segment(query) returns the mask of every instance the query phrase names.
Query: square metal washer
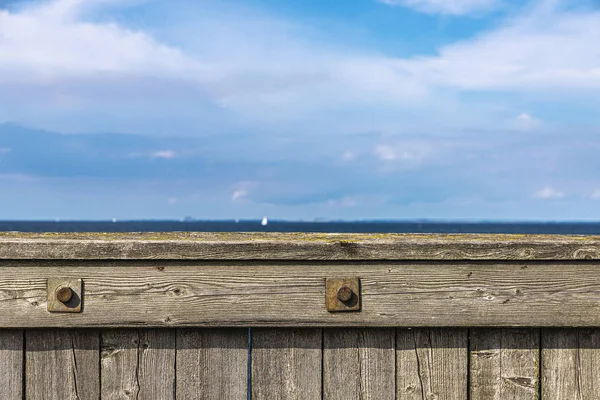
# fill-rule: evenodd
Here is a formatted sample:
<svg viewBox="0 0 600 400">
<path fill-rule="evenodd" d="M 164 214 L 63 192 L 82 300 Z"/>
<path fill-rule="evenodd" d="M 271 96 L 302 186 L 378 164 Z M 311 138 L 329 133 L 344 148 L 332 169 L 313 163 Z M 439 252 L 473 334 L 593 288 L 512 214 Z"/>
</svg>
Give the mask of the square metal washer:
<svg viewBox="0 0 600 400">
<path fill-rule="evenodd" d="M 360 278 L 356 277 L 350 278 L 326 278 L 326 307 L 329 312 L 337 312 L 360 311 L 361 307 Z M 345 302 L 339 300 L 337 296 L 338 292 L 343 286 L 348 287 L 352 292 L 351 298 Z"/>
<path fill-rule="evenodd" d="M 62 313 L 80 313 L 82 309 L 82 279 L 58 278 L 49 278 L 47 281 L 47 309 L 49 312 Z M 58 288 L 67 286 L 73 291 L 71 299 L 68 302 L 64 303 L 60 301 L 56 298 L 56 292 Z"/>
</svg>

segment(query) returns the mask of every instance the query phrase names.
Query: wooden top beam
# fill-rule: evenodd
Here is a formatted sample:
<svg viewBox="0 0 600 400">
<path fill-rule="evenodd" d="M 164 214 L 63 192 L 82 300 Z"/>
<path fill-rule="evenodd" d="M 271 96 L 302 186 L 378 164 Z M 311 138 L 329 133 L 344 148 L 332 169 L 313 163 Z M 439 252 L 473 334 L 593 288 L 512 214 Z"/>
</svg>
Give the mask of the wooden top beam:
<svg viewBox="0 0 600 400">
<path fill-rule="evenodd" d="M 600 260 L 600 236 L 443 234 L 349 234 L 295 233 L 38 233 L 0 232 L 0 259 L 59 260 L 265 260 L 451 260 Z"/>
</svg>

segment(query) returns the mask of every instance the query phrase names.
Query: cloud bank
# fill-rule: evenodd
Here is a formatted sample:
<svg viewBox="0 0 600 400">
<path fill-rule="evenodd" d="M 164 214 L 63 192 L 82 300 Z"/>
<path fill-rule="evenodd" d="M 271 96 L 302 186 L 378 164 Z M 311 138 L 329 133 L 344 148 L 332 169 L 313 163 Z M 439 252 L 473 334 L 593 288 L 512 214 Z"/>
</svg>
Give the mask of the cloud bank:
<svg viewBox="0 0 600 400">
<path fill-rule="evenodd" d="M 136 199 L 152 195 L 147 213 L 167 207 L 170 213 L 190 214 L 201 203 L 203 216 L 243 213 L 327 216 L 403 217 L 526 216 L 563 216 L 589 215 L 581 205 L 597 198 L 597 163 L 600 92 L 600 11 L 589 4 L 543 0 L 502 13 L 502 3 L 483 0 L 444 1 L 424 0 L 386 1 L 428 13 L 422 31 L 397 34 L 398 47 L 440 22 L 438 14 L 459 16 L 495 14 L 487 23 L 458 38 L 441 43 L 436 50 L 408 54 L 337 37 L 333 23 L 330 32 L 307 21 L 232 2 L 161 2 L 94 0 L 51 0 L 20 3 L 0 11 L 0 120 L 72 134 L 68 138 L 47 132 L 26 143 L 14 139 L 27 133 L 11 124 L 0 142 L 0 178 L 4 189 L 0 204 L 19 206 L 7 193 L 21 193 L 28 198 L 61 197 L 59 190 L 77 198 L 79 187 L 93 188 L 95 184 L 131 200 L 131 212 Z M 151 7 L 161 17 L 135 24 L 129 15 Z M 83 135 L 94 132 L 137 133 L 144 141 L 127 135 Z M 175 10 L 178 24 L 160 22 Z M 52 207 L 69 211 L 58 200 Z"/>
<path fill-rule="evenodd" d="M 369 49 L 329 43 L 308 27 L 238 7 L 225 8 L 211 3 L 182 4 L 193 9 L 194 28 L 183 23 L 187 43 L 169 44 L 140 29 L 129 28 L 112 20 L 95 20 L 88 18 L 95 10 L 125 7 L 117 2 L 56 0 L 37 3 L 14 10 L 0 10 L 0 93 L 0 103 L 6 111 L 0 118 L 17 122 L 38 119 L 37 125 L 78 132 L 95 123 L 102 129 L 121 126 L 130 131 L 140 130 L 166 134 L 166 120 L 144 124 L 138 112 L 159 119 L 161 109 L 175 103 L 182 106 L 169 110 L 175 118 L 191 125 L 204 121 L 209 129 L 232 128 L 225 121 L 259 130 L 269 129 L 278 130 L 290 123 L 300 122 L 299 129 L 321 129 L 329 131 L 335 126 L 341 131 L 390 130 L 393 126 L 410 128 L 427 124 L 421 117 L 425 110 L 436 113 L 440 126 L 465 126 L 471 128 L 486 121 L 509 124 L 510 114 L 522 111 L 499 109 L 509 107 L 504 99 L 496 100 L 489 94 L 517 95 L 524 99 L 551 94 L 582 101 L 596 98 L 600 84 L 600 53 L 595 44 L 600 34 L 600 12 L 590 8 L 568 9 L 560 2 L 553 6 L 527 8 L 519 15 L 506 18 L 498 28 L 485 30 L 465 39 L 441 47 L 435 55 L 399 58 Z M 487 1 L 422 2 L 461 9 Z M 466 92 L 486 96 L 483 102 L 463 99 Z M 79 114 L 85 122 L 65 122 L 64 115 Z M 347 124 L 338 117 L 341 112 L 347 116 Z M 207 41 L 188 38 L 212 38 Z M 474 117 L 473 108 L 480 117 Z"/>
</svg>

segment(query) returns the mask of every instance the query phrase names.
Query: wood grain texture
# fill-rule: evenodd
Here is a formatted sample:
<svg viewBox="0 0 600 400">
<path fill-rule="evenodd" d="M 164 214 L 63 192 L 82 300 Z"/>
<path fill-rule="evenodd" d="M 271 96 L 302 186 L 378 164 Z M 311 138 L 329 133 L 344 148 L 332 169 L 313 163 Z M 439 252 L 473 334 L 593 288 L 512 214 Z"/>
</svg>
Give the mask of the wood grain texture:
<svg viewBox="0 0 600 400">
<path fill-rule="evenodd" d="M 186 263 L 173 264 L 148 262 L 131 266 L 116 266 L 109 261 L 49 267 L 21 266 L 19 262 L 4 261 L 0 266 L 0 328 L 56 327 L 294 327 L 328 327 L 343 326 L 366 327 L 436 327 L 453 326 L 470 327 L 599 326 L 600 268 L 594 263 L 462 263 L 310 263 L 218 263 L 197 265 Z M 71 276 L 83 278 L 85 284 L 84 309 L 81 314 L 53 314 L 46 311 L 46 278 L 53 276 Z M 325 278 L 351 275 L 361 277 L 362 311 L 350 313 L 328 313 L 325 306 Z"/>
<path fill-rule="evenodd" d="M 140 340 L 139 351 L 139 369 L 138 373 L 139 379 L 139 399 L 151 399 L 160 400 L 175 399 L 176 382 L 175 373 L 176 351 L 176 330 L 172 329 L 142 329 L 139 333 Z"/>
<path fill-rule="evenodd" d="M 388 399 L 394 400 L 396 396 L 395 329 L 363 329 L 341 328 L 339 329 L 323 329 L 324 344 L 323 363 L 323 385 L 324 399 L 333 400 L 371 399 L 384 400 Z"/>
<path fill-rule="evenodd" d="M 166 400 L 175 398 L 175 330 L 133 329 L 126 330 L 106 330 L 102 332 L 101 381 L 101 387 L 102 399 L 146 399 Z"/>
<path fill-rule="evenodd" d="M 470 387 L 471 399 L 501 400 L 505 399 L 524 400 L 535 400 L 539 398 L 540 329 L 475 329 L 470 332 Z"/>
<path fill-rule="evenodd" d="M 58 234 L 54 233 L 29 234 L 24 233 L 0 233 L 0 259 L 137 259 L 268 260 L 475 260 L 571 260 L 600 259 L 600 236 L 516 235 L 398 234 L 330 234 L 296 233 L 97 233 Z"/>
<path fill-rule="evenodd" d="M 110 400 L 125 399 L 138 399 L 140 390 L 139 371 L 139 334 L 138 330 L 107 330 L 102 332 L 101 357 L 101 398 Z"/>
<path fill-rule="evenodd" d="M 597 399 L 600 392 L 600 329 L 544 329 L 542 333 L 542 398 L 546 400 L 573 399 Z"/>
<path fill-rule="evenodd" d="M 53 329 L 49 330 L 26 330 L 26 369 L 25 374 L 26 386 L 26 396 L 27 400 L 48 399 L 99 399 L 99 332 L 94 330 L 78 330 Z"/>
<path fill-rule="evenodd" d="M 425 399 L 448 400 L 457 400 L 466 399 L 468 395 L 467 387 L 468 371 L 468 331 L 464 329 L 398 329 L 397 334 L 396 352 L 397 366 L 397 400 L 420 400 Z"/>
<path fill-rule="evenodd" d="M 320 400 L 322 387 L 322 333 L 320 329 L 252 329 L 252 400 L 295 400 Z"/>
<path fill-rule="evenodd" d="M 23 395 L 23 372 L 24 334 L 23 330 L 0 330 L 0 386 L 2 394 L 2 398 L 8 400 L 13 400 L 22 399 Z"/>
<path fill-rule="evenodd" d="M 180 329 L 177 334 L 177 397 L 181 399 L 216 400 L 247 400 L 248 384 L 248 329 Z"/>
</svg>

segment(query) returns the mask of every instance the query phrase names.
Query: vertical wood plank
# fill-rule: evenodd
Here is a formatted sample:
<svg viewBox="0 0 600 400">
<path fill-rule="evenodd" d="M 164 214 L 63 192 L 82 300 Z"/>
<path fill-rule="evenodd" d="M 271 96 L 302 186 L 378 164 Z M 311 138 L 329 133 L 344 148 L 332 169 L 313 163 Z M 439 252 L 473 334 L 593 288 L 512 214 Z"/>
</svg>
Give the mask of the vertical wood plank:
<svg viewBox="0 0 600 400">
<path fill-rule="evenodd" d="M 45 330 L 26 330 L 26 370 L 25 375 L 26 385 L 26 396 L 27 400 L 44 399 L 99 399 L 99 332 L 94 330 L 43 329 Z"/>
<path fill-rule="evenodd" d="M 396 349 L 397 355 L 397 399 L 419 400 L 432 398 L 438 400 L 462 400 L 467 398 L 468 358 L 468 331 L 464 329 L 398 329 Z"/>
<path fill-rule="evenodd" d="M 252 329 L 252 400 L 272 399 L 307 400 L 320 400 L 322 387 L 322 329 Z"/>
<path fill-rule="evenodd" d="M 139 360 L 139 399 L 175 399 L 175 388 L 176 330 L 172 329 L 142 329 L 140 333 Z"/>
<path fill-rule="evenodd" d="M 136 399 L 139 395 L 139 367 L 138 360 L 139 338 L 139 331 L 132 329 L 117 329 L 113 330 L 107 330 L 102 332 L 101 356 L 101 398 L 106 400 L 127 399 Z"/>
<path fill-rule="evenodd" d="M 101 384 L 102 399 L 131 399 L 148 398 L 159 400 L 175 398 L 175 335 L 174 330 L 159 329 L 119 329 L 102 331 Z"/>
<path fill-rule="evenodd" d="M 395 389 L 396 370 L 395 359 L 395 329 L 323 329 L 324 340 L 323 367 L 323 385 L 324 399 L 338 400 L 368 399 L 395 400 Z"/>
<path fill-rule="evenodd" d="M 71 331 L 73 339 L 73 358 L 75 382 L 77 385 L 77 392 L 80 399 L 100 399 L 100 330 L 90 330 L 88 331 L 79 329 Z"/>
<path fill-rule="evenodd" d="M 600 391 L 600 330 L 596 329 L 542 329 L 542 399 L 586 399 L 597 398 Z"/>
<path fill-rule="evenodd" d="M 180 329 L 177 333 L 177 397 L 181 399 L 223 400 L 247 400 L 248 374 L 248 329 Z"/>
<path fill-rule="evenodd" d="M 504 399 L 525 400 L 535 400 L 539 398 L 539 391 L 540 333 L 539 329 L 473 329 L 470 333 L 470 383 L 471 399 L 481 399 L 500 400 Z"/>
<path fill-rule="evenodd" d="M 0 330 L 0 386 L 2 393 L 2 398 L 9 400 L 13 400 L 22 399 L 23 377 L 23 337 L 24 333 L 23 330 Z"/>
</svg>

